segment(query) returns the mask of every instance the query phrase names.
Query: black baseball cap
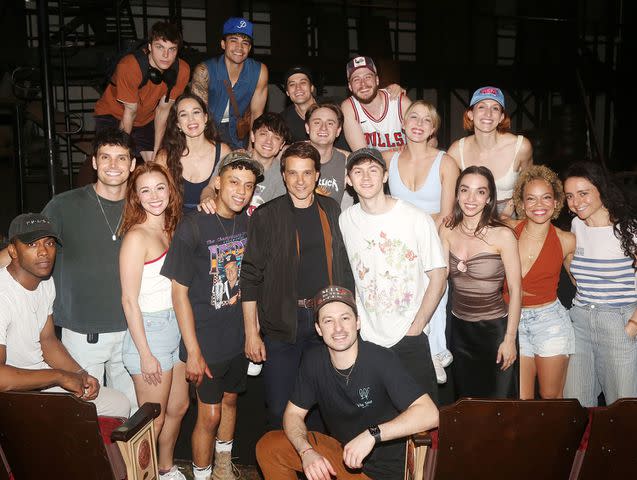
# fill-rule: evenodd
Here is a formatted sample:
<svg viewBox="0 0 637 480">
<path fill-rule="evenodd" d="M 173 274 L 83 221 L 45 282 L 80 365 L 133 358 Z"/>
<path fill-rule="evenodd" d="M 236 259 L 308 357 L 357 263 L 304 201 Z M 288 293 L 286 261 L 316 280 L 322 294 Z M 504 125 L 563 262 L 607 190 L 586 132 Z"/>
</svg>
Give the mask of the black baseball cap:
<svg viewBox="0 0 637 480">
<path fill-rule="evenodd" d="M 311 72 L 307 67 L 300 65 L 291 67 L 285 74 L 284 77 L 284 81 L 283 83 L 285 88 L 287 86 L 287 82 L 290 77 L 295 74 L 301 73 L 307 76 L 311 84 L 313 84 L 313 80 Z"/>
<path fill-rule="evenodd" d="M 367 159 L 375 161 L 381 165 L 385 171 L 387 170 L 387 166 L 385 161 L 380 151 L 374 148 L 364 147 L 353 152 L 348 156 L 346 164 L 346 170 L 349 172 L 352 167 L 358 160 L 363 159 Z"/>
<path fill-rule="evenodd" d="M 252 157 L 247 151 L 243 150 L 235 150 L 237 151 L 232 151 L 224 156 L 221 160 L 219 164 L 218 172 L 221 172 L 222 169 L 227 166 L 239 162 L 244 162 L 249 164 L 253 166 L 259 173 L 256 178 L 261 178 L 264 172 L 264 168 L 262 164 Z"/>
<path fill-rule="evenodd" d="M 50 220 L 44 215 L 36 213 L 26 213 L 17 216 L 12 221 L 9 228 L 9 237 L 10 241 L 17 239 L 24 243 L 30 243 L 45 237 L 54 237 L 59 244 L 60 242 L 60 237 Z"/>
<path fill-rule="evenodd" d="M 327 304 L 333 302 L 341 302 L 351 307 L 355 314 L 357 314 L 357 309 L 354 297 L 351 291 L 343 287 L 331 285 L 317 292 L 314 298 L 314 308 L 315 314 L 318 318 L 318 313 L 321 308 Z"/>
</svg>

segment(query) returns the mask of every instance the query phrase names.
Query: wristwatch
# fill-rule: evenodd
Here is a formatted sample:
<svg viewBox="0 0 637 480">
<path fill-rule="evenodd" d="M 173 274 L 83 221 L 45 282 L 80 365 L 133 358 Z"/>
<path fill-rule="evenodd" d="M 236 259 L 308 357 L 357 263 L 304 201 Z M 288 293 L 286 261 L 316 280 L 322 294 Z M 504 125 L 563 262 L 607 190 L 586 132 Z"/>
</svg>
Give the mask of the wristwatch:
<svg viewBox="0 0 637 480">
<path fill-rule="evenodd" d="M 375 440 L 375 444 L 377 444 L 381 442 L 381 433 L 380 429 L 378 425 L 373 425 L 375 426 L 370 426 L 368 429 L 369 433 L 373 436 Z"/>
</svg>

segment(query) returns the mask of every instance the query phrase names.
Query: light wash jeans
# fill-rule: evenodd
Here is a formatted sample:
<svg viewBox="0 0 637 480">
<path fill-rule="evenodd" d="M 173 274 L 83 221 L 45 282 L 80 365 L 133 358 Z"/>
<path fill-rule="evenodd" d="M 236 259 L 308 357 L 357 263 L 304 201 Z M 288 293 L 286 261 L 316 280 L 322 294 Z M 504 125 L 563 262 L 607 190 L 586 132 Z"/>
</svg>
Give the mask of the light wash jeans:
<svg viewBox="0 0 637 480">
<path fill-rule="evenodd" d="M 92 344 L 87 342 L 87 335 L 75 332 L 66 328 L 62 328 L 62 342 L 75 361 L 91 375 L 98 379 L 101 385 L 104 386 L 104 374 L 106 374 L 106 385 L 124 394 L 129 399 L 131 406 L 131 416 L 138 408 L 137 399 L 132 379 L 124 365 L 122 355 L 122 348 L 125 331 L 120 332 L 100 333 L 98 343 Z"/>
<path fill-rule="evenodd" d="M 575 331 L 575 352 L 570 358 L 564 392 L 564 398 L 577 398 L 584 407 L 597 407 L 597 399 L 600 393 L 604 393 L 606 404 L 609 405 L 619 398 L 630 397 L 637 397 L 637 339 L 628 337 L 623 328 L 635 310 L 636 304 L 623 307 L 613 307 L 597 304 L 582 306 L 573 306 L 569 312 Z"/>
</svg>

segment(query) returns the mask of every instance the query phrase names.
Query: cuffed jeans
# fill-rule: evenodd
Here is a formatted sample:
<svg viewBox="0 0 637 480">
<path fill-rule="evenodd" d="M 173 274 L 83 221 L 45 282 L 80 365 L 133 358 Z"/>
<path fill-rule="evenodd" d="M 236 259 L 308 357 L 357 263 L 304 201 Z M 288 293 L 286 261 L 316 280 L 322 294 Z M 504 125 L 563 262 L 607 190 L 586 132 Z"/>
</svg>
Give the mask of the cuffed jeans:
<svg viewBox="0 0 637 480">
<path fill-rule="evenodd" d="M 132 378 L 124 366 L 122 354 L 122 346 L 126 331 L 105 333 L 99 333 L 98 343 L 92 344 L 87 342 L 87 335 L 62 328 L 62 342 L 75 361 L 92 376 L 96 378 L 104 387 L 104 374 L 106 374 L 106 385 L 126 395 L 130 402 L 132 415 L 138 408 L 137 399 Z"/>
<path fill-rule="evenodd" d="M 569 312 L 575 330 L 575 352 L 570 358 L 564 390 L 564 398 L 577 398 L 584 407 L 596 407 L 599 394 L 603 391 L 607 406 L 619 398 L 628 397 L 637 397 L 637 339 L 629 337 L 623 329 L 635 310 L 636 304 L 624 307 L 613 307 L 602 305 L 573 306 Z"/>
</svg>

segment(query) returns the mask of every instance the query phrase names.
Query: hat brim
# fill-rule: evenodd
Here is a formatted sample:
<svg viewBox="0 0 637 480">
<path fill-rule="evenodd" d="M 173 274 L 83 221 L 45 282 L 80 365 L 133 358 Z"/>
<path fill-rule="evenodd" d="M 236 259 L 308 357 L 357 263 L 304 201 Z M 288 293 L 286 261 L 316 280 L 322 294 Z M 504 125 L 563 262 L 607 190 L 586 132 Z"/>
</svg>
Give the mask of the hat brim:
<svg viewBox="0 0 637 480">
<path fill-rule="evenodd" d="M 10 240 L 17 239 L 24 243 L 31 243 L 42 238 L 51 237 L 55 239 L 58 244 L 62 244 L 61 240 L 57 233 L 50 230 L 38 230 L 16 235 Z"/>
</svg>

